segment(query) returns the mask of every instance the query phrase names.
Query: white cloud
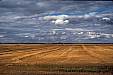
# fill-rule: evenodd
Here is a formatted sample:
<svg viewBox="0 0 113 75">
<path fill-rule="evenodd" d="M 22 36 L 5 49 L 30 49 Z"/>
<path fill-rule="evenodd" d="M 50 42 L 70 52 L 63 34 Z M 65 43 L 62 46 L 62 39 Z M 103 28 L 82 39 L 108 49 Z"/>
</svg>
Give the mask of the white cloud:
<svg viewBox="0 0 113 75">
<path fill-rule="evenodd" d="M 45 1 L 40 1 L 42 2 L 38 2 L 35 4 L 39 7 L 49 7 L 50 3 L 49 5 L 49 2 Z"/>
<path fill-rule="evenodd" d="M 57 24 L 68 24 L 69 22 L 69 20 L 64 20 L 69 17 L 67 16 L 69 15 L 55 15 L 51 16 L 46 16 L 42 18 L 45 20 L 51 20 L 52 23 Z"/>
<path fill-rule="evenodd" d="M 110 18 L 106 17 L 103 17 L 102 20 L 110 21 Z"/>
<path fill-rule="evenodd" d="M 68 24 L 70 19 L 87 19 L 98 18 L 102 18 L 103 20 L 107 20 L 107 21 L 111 19 L 106 17 L 107 16 L 111 16 L 111 14 L 97 14 L 97 12 L 92 12 L 90 13 L 89 13 L 81 15 L 63 15 L 65 14 L 57 15 L 52 15 L 44 16 L 43 19 L 49 21 L 50 21 L 55 24 Z M 104 17 L 104 18 L 103 19 L 103 17 Z"/>
<path fill-rule="evenodd" d="M 45 3 L 41 2 L 39 2 L 37 3 L 35 4 L 41 7 L 45 6 Z"/>
<path fill-rule="evenodd" d="M 63 20 L 58 19 L 55 21 L 53 21 L 51 22 L 57 25 L 58 24 L 68 24 L 69 22 L 69 20 Z"/>
</svg>

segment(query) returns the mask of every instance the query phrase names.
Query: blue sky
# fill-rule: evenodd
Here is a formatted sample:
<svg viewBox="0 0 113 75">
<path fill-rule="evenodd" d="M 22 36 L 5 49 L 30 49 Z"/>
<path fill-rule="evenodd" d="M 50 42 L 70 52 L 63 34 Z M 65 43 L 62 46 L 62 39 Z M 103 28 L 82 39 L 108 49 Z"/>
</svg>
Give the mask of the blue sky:
<svg viewBox="0 0 113 75">
<path fill-rule="evenodd" d="M 76 1 L 70 0 L 72 1 L 66 0 L 67 1 L 61 0 L 63 1 L 55 0 L 56 1 L 52 0 L 4 0 L 0 1 L 0 43 L 113 43 L 113 2 L 111 1 Z M 50 16 L 55 15 L 59 15 L 78 16 L 82 16 L 83 18 L 69 19 L 68 18 L 69 22 L 68 24 L 60 25 L 56 25 L 49 20 L 44 20 L 43 18 L 48 15 Z M 95 13 L 94 16 L 91 16 L 92 13 Z M 85 18 L 87 16 L 89 16 L 89 18 Z"/>
</svg>

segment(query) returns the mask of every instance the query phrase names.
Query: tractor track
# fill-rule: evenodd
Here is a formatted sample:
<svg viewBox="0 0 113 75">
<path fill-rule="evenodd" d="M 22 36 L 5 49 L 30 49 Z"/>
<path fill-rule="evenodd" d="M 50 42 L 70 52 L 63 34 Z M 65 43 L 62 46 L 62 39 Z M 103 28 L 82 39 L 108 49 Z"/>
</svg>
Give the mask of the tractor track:
<svg viewBox="0 0 113 75">
<path fill-rule="evenodd" d="M 7 48 L 9 48 L 13 47 L 14 50 L 8 51 L 9 53 L 0 52 L 1 56 L 0 54 L 0 62 L 5 63 L 5 62 L 10 63 L 26 63 L 30 64 L 31 63 L 36 63 L 34 62 L 39 63 L 37 62 L 43 63 L 41 62 L 48 63 L 63 63 L 61 64 L 66 63 L 82 63 L 80 64 L 87 63 L 111 63 L 113 60 L 113 47 L 108 45 L 103 46 L 101 45 L 48 45 L 44 46 L 46 45 L 43 45 L 39 46 L 41 45 L 23 46 L 22 44 L 22 48 L 20 44 L 20 46 L 16 46 L 16 49 L 15 46 L 9 46 L 7 44 Z"/>
</svg>

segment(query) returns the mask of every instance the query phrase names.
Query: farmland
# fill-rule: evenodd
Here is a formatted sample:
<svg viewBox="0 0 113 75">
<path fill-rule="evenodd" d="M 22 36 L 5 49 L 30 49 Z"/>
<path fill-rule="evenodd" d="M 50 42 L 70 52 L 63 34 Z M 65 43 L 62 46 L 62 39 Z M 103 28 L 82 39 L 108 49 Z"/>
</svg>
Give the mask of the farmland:
<svg viewBox="0 0 113 75">
<path fill-rule="evenodd" d="M 107 74 L 112 75 L 113 67 L 113 45 L 105 45 L 97 44 L 99 45 L 93 44 L 54 44 L 26 44 L 1 44 L 0 47 L 0 75 L 30 75 L 52 75 L 66 75 L 76 75 L 74 74 L 81 75 L 109 75 Z"/>
</svg>

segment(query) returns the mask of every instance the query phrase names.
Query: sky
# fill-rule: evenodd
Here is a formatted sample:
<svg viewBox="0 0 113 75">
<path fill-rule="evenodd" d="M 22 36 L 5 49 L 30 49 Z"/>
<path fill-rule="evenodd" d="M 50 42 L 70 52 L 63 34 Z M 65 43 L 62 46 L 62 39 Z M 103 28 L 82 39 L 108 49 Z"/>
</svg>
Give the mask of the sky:
<svg viewBox="0 0 113 75">
<path fill-rule="evenodd" d="M 113 2 L 111 1 L 83 1 L 65 0 L 67 1 L 61 0 L 1 0 L 0 3 L 0 43 L 113 43 Z M 50 16 L 58 16 L 60 15 L 66 15 L 71 18 L 65 20 L 66 23 L 64 23 L 60 25 L 55 22 L 59 22 L 60 21 L 58 20 L 44 20 L 44 17 Z M 80 16 L 81 16 L 81 18 L 77 17 Z M 62 19 L 60 22 L 63 22 Z"/>
</svg>

